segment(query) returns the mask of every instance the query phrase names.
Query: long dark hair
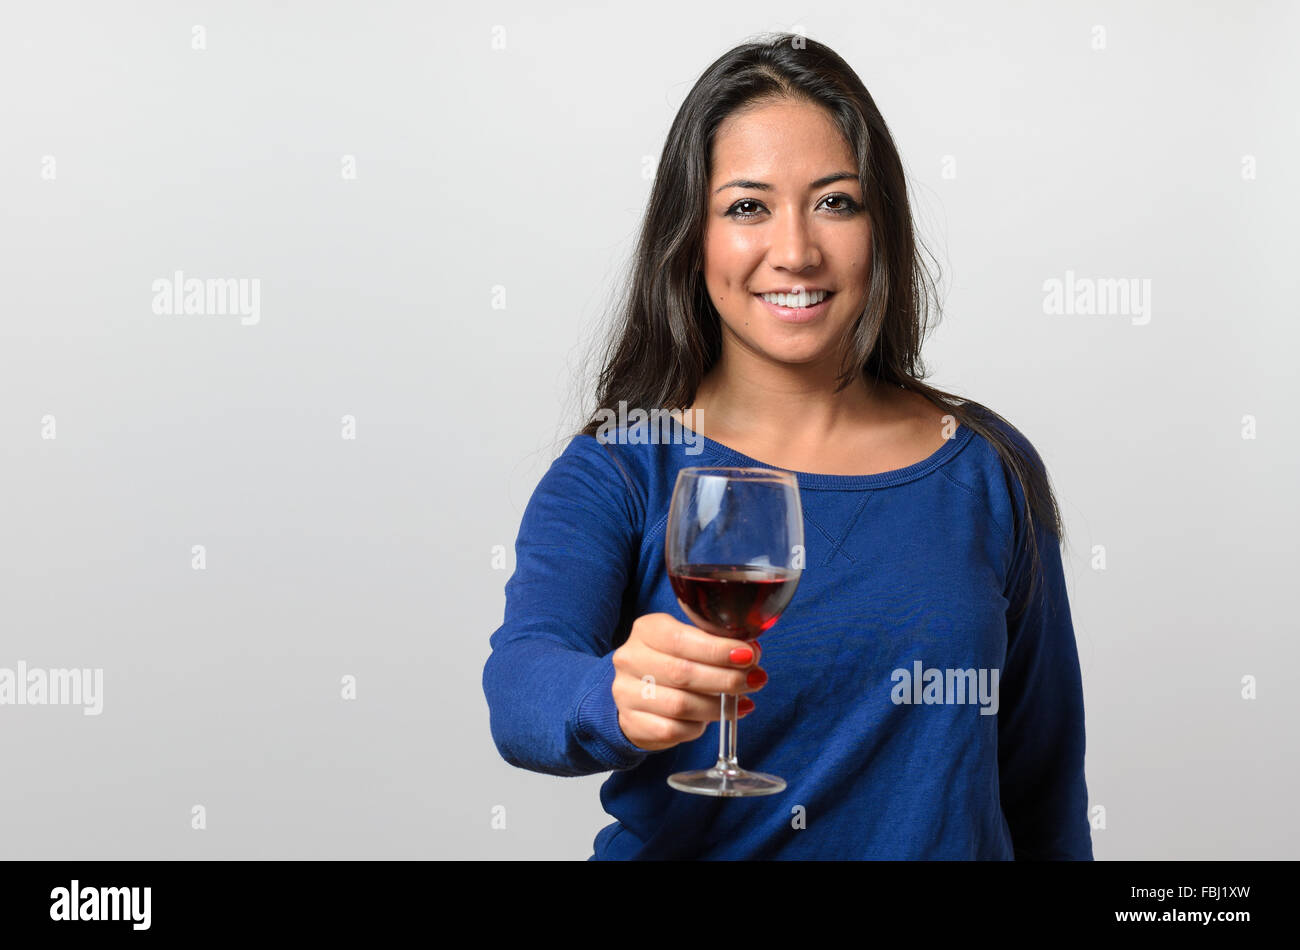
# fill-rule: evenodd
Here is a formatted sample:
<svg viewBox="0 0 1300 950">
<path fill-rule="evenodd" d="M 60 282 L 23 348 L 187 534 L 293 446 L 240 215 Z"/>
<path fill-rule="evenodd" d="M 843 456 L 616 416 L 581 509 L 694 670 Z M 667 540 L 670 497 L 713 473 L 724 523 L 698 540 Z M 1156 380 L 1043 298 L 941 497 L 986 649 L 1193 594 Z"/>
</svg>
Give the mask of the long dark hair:
<svg viewBox="0 0 1300 950">
<path fill-rule="evenodd" d="M 1042 523 L 1060 543 L 1064 528 L 1045 467 L 1031 445 L 1002 417 L 983 405 L 926 385 L 920 350 L 938 293 L 918 250 L 902 162 L 883 117 L 856 72 L 828 46 L 797 34 L 781 33 L 735 47 L 708 67 L 684 100 L 668 133 L 618 310 L 621 317 L 611 329 L 596 384 L 597 404 L 580 434 L 596 435 L 601 423 L 600 408 L 614 409 L 623 400 L 628 407 L 683 409 L 693 404 L 699 384 L 721 355 L 721 323 L 701 274 L 713 141 L 720 123 L 742 108 L 778 100 L 804 101 L 826 108 L 855 153 L 872 232 L 870 284 L 866 306 L 848 334 L 836 392 L 863 377 L 921 394 L 992 444 L 1028 501 L 1015 526 L 1018 553 L 1027 551 L 1031 567 L 1039 564 L 1035 523 Z M 1039 578 L 1035 569 L 1029 591 L 1012 592 L 1017 617 L 1029 601 Z"/>
</svg>

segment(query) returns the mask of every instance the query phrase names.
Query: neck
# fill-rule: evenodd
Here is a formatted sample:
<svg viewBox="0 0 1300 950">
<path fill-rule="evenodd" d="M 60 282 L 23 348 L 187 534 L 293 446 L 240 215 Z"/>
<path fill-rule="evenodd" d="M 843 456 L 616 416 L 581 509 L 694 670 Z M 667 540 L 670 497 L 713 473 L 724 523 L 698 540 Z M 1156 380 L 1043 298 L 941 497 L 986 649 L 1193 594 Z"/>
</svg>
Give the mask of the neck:
<svg viewBox="0 0 1300 950">
<path fill-rule="evenodd" d="M 725 352 L 702 381 L 692 407 L 699 413 L 699 422 L 711 437 L 744 437 L 763 441 L 782 439 L 819 444 L 874 418 L 883 418 L 890 389 L 889 385 L 860 376 L 839 392 L 834 392 L 836 364 L 831 360 L 816 364 L 782 365 Z"/>
</svg>

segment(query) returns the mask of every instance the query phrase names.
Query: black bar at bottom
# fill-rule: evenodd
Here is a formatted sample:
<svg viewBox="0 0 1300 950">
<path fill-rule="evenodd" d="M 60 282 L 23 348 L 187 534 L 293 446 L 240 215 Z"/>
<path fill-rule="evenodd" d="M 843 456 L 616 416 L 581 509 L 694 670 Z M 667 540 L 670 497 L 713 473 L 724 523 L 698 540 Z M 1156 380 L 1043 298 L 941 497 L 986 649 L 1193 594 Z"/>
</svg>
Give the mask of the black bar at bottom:
<svg viewBox="0 0 1300 950">
<path fill-rule="evenodd" d="M 922 941 L 937 934 L 1075 936 L 1131 933 L 1144 939 L 1164 935 L 1180 940 L 1199 933 L 1219 941 L 1247 937 L 1289 923 L 1282 905 L 1291 895 L 1296 862 L 1220 862 L 1198 861 L 1051 863 L 826 862 L 712 863 L 478 862 L 474 861 L 0 861 L 0 915 L 6 937 L 119 939 L 243 937 L 269 935 L 339 939 L 399 938 L 413 933 L 459 943 L 444 926 L 472 921 L 480 938 L 498 937 L 516 928 L 531 939 L 636 940 L 722 939 L 733 927 L 746 941 L 790 925 L 814 941 L 833 922 L 844 922 L 866 942 L 884 932 L 910 933 Z"/>
</svg>

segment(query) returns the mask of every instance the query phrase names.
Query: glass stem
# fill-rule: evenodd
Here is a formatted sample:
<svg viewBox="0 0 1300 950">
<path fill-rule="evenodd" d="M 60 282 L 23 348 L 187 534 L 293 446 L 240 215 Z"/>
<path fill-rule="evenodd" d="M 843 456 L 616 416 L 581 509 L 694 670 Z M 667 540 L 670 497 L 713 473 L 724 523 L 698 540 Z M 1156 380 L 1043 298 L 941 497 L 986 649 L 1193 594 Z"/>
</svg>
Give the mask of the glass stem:
<svg viewBox="0 0 1300 950">
<path fill-rule="evenodd" d="M 737 759 L 737 729 L 738 695 L 721 694 L 721 717 L 719 723 L 719 756 L 716 768 L 726 777 L 740 771 Z"/>
</svg>

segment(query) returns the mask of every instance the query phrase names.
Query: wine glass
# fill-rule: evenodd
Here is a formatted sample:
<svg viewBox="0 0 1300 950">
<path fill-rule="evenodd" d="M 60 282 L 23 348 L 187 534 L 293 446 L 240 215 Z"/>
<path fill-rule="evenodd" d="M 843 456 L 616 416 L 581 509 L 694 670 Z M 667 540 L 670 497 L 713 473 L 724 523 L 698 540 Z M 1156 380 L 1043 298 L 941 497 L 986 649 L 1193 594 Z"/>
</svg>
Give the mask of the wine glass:
<svg viewBox="0 0 1300 950">
<path fill-rule="evenodd" d="M 670 582 L 684 612 L 696 626 L 714 635 L 753 640 L 774 625 L 796 592 L 804 560 L 802 511 L 796 477 L 790 472 L 758 468 L 683 468 L 677 476 L 668 516 L 665 554 Z M 712 768 L 676 773 L 667 778 L 669 786 L 688 793 L 730 797 L 769 795 L 785 790 L 786 782 L 777 776 L 742 770 L 737 761 L 737 695 L 722 694 L 718 761 Z"/>
</svg>

